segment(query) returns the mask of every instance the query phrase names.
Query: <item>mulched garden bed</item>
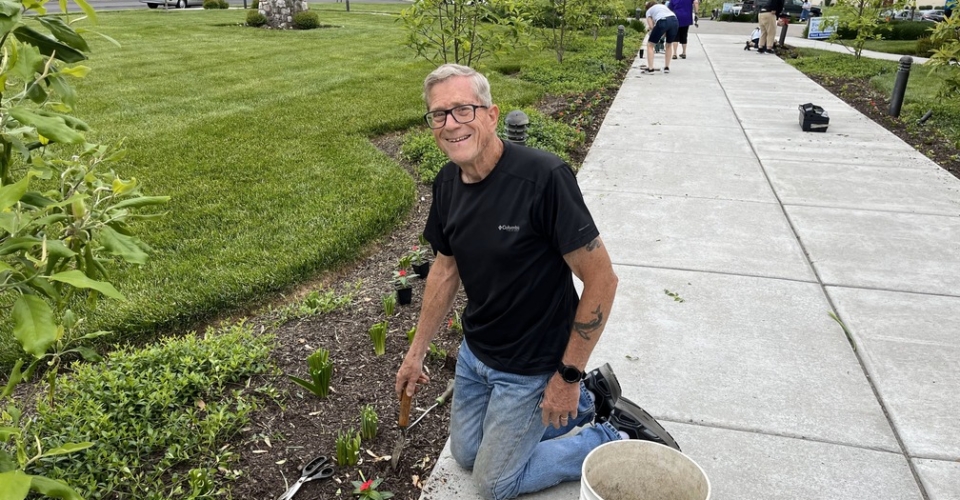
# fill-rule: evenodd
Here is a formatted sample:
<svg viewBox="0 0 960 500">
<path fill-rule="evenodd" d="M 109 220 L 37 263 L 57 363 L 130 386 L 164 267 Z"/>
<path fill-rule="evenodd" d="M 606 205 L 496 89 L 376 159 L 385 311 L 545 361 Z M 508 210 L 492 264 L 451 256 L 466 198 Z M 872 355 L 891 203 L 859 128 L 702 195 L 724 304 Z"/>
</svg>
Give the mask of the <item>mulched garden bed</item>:
<svg viewBox="0 0 960 500">
<path fill-rule="evenodd" d="M 239 463 L 232 466 L 243 471 L 239 479 L 230 484 L 234 499 L 274 499 L 299 477 L 299 468 L 318 455 L 334 456 L 337 433 L 360 428 L 360 409 L 368 404 L 374 407 L 380 419 L 377 438 L 362 443 L 360 464 L 350 467 L 337 466 L 333 478 L 305 484 L 297 495 L 298 500 L 349 498 L 361 472 L 367 479 L 384 478 L 379 490 L 393 492 L 398 499 L 416 500 L 447 438 L 449 418 L 448 407 L 437 408 L 410 432 L 396 472 L 391 469 L 389 458 L 399 433 L 396 422 L 399 405 L 394 392 L 395 375 L 408 346 L 405 333 L 416 324 L 424 285 L 417 279 L 411 306 L 397 306 L 397 314 L 390 318 L 386 355 L 376 358 L 367 332 L 371 325 L 385 319 L 380 298 L 391 290 L 388 281 L 399 257 L 410 250 L 421 233 L 430 204 L 430 188 L 419 185 L 418 202 L 405 221 L 395 231 L 370 245 L 365 257 L 354 264 L 305 285 L 288 300 L 320 288 L 354 293 L 353 305 L 345 310 L 288 322 L 275 331 L 279 347 L 272 356 L 281 373 L 253 383 L 274 385 L 287 395 L 278 403 L 267 402 L 230 446 L 241 455 Z M 914 146 L 921 143 L 923 152 L 959 177 L 960 169 L 954 146 L 926 131 L 920 136 L 901 123 L 883 115 L 885 98 L 859 80 L 815 79 L 819 83 Z M 574 163 L 580 165 L 618 89 L 612 89 L 598 94 L 547 98 L 538 107 L 546 113 L 582 128 L 588 141 L 571 156 Z M 460 335 L 448 327 L 443 329 L 435 341 L 439 353 L 426 359 L 431 381 L 415 398 L 411 421 L 440 394 L 452 376 Z M 306 376 L 306 358 L 321 346 L 328 350 L 335 365 L 330 396 L 322 400 L 289 381 L 285 375 Z M 394 134 L 372 140 L 386 153 L 397 159 L 401 136 Z M 271 322 L 270 315 L 250 320 L 261 324 Z M 462 292 L 453 309 L 461 311 L 464 304 Z"/>
</svg>

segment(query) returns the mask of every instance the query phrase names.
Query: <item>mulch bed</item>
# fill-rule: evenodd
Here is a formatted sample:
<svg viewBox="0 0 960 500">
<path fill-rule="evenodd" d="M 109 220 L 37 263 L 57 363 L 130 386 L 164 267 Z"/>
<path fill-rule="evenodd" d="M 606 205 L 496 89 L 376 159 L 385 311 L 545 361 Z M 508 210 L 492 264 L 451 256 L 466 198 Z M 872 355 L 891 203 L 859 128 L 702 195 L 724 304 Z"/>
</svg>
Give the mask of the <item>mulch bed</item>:
<svg viewBox="0 0 960 500">
<path fill-rule="evenodd" d="M 347 467 L 338 466 L 332 479 L 306 483 L 296 496 L 297 500 L 351 498 L 352 482 L 360 480 L 361 471 L 365 478 L 384 478 L 380 490 L 393 492 L 398 499 L 416 500 L 448 437 L 449 407 L 438 407 L 410 432 L 395 472 L 388 461 L 399 433 L 396 422 L 399 405 L 394 392 L 395 375 L 408 346 L 405 332 L 416 325 L 423 288 L 422 280 L 416 280 L 413 305 L 397 306 L 397 314 L 390 318 L 386 355 L 376 358 L 367 332 L 371 325 L 385 319 L 380 297 L 391 291 L 388 281 L 399 257 L 411 249 L 423 227 L 430 204 L 430 188 L 419 185 L 419 200 L 405 221 L 396 230 L 370 245 L 364 259 L 305 285 L 293 297 L 321 288 L 355 293 L 354 304 L 345 310 L 289 322 L 275 331 L 279 347 L 272 356 L 281 373 L 305 377 L 306 357 L 320 347 L 327 349 L 335 366 L 330 396 L 321 400 L 288 380 L 283 374 L 264 378 L 253 383 L 274 385 L 287 395 L 280 403 L 267 403 L 230 445 L 240 456 L 241 477 L 230 485 L 235 499 L 268 499 L 277 497 L 299 477 L 299 468 L 318 455 L 334 456 L 337 433 L 360 428 L 360 409 L 365 405 L 373 405 L 380 419 L 378 437 L 362 443 L 360 464 Z M 918 135 L 903 124 L 882 114 L 886 101 L 866 84 L 857 80 L 816 79 L 819 83 L 912 145 L 922 144 L 924 153 L 932 152 L 932 158 L 960 178 L 956 149 L 945 138 L 941 141 L 928 132 Z M 613 89 L 593 95 L 546 98 L 538 107 L 553 116 L 579 126 L 587 135 L 587 143 L 571 155 L 574 164 L 580 165 L 618 89 Z M 447 381 L 452 378 L 460 335 L 445 327 L 434 341 L 446 355 L 428 356 L 426 366 L 432 381 L 416 396 L 411 421 L 442 392 Z M 397 159 L 401 135 L 392 134 L 372 140 L 385 153 Z M 464 299 L 461 292 L 453 310 L 462 310 Z M 270 321 L 269 316 L 250 320 L 265 323 Z"/>
</svg>

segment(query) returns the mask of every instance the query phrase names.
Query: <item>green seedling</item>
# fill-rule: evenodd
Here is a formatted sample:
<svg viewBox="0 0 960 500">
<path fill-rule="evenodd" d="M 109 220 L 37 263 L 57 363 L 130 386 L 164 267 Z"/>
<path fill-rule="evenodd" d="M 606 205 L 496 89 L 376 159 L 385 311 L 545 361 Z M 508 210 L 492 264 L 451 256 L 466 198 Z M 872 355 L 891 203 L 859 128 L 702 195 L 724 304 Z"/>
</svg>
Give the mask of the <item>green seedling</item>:
<svg viewBox="0 0 960 500">
<path fill-rule="evenodd" d="M 303 387 L 320 398 L 326 398 L 328 394 L 333 370 L 333 364 L 329 359 L 329 352 L 321 347 L 313 354 L 307 358 L 307 360 L 311 382 L 294 376 L 288 376 L 292 381 Z"/>
</svg>

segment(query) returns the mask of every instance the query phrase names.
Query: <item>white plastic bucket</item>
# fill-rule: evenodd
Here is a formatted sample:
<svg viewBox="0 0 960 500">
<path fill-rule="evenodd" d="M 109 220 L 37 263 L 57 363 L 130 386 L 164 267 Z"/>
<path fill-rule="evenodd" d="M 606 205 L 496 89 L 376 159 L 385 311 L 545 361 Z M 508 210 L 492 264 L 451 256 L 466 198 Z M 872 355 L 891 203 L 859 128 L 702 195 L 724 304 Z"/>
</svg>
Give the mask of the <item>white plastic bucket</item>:
<svg viewBox="0 0 960 500">
<path fill-rule="evenodd" d="M 699 465 L 681 452 L 667 446 L 645 440 L 621 440 L 607 443 L 595 448 L 585 459 L 582 469 L 580 500 L 710 500 L 710 481 Z"/>
</svg>

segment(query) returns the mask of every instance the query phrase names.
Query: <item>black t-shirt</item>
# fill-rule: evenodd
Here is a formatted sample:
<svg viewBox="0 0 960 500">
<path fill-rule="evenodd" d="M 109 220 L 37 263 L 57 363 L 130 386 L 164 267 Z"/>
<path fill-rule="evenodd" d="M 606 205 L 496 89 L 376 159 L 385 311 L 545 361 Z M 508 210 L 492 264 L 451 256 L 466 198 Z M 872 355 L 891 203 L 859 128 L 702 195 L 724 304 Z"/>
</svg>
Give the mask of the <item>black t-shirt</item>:
<svg viewBox="0 0 960 500">
<path fill-rule="evenodd" d="M 568 342 L 579 299 L 574 287 L 572 273 L 562 256 L 582 247 L 597 237 L 599 233 L 585 204 L 571 168 L 554 154 L 505 142 L 503 154 L 490 174 L 479 183 L 463 184 L 458 165 L 450 162 L 438 174 L 433 187 L 433 199 L 424 235 L 436 251 L 455 258 L 468 300 L 462 320 L 465 338 L 474 354 L 487 365 L 499 371 L 527 375 L 547 373 L 556 370 Z"/>
</svg>

